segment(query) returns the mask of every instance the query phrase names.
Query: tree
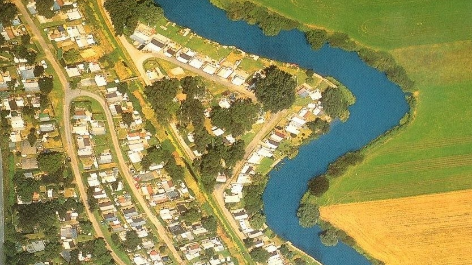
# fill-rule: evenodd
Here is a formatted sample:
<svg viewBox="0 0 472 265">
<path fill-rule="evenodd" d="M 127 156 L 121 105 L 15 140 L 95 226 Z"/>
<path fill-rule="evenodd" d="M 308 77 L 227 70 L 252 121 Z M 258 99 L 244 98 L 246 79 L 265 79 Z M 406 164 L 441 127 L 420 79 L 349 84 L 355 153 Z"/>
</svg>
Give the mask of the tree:
<svg viewBox="0 0 472 265">
<path fill-rule="evenodd" d="M 345 95 L 341 89 L 337 88 L 330 87 L 323 92 L 321 101 L 325 112 L 327 115 L 334 119 L 343 117 L 347 111 L 348 106 L 350 105 L 348 99 Z"/>
<path fill-rule="evenodd" d="M 211 215 L 202 219 L 202 226 L 211 233 L 215 233 L 217 230 L 217 223 L 216 218 L 212 215 Z"/>
<path fill-rule="evenodd" d="M 36 129 L 35 128 L 31 128 L 29 134 L 27 135 L 27 139 L 31 147 L 32 146 L 36 143 L 37 140 L 36 131 Z"/>
<path fill-rule="evenodd" d="M 313 134 L 318 135 L 326 134 L 329 130 L 330 129 L 330 125 L 329 122 L 326 121 L 319 118 L 317 118 L 313 121 L 311 121 L 307 123 L 307 127 L 311 130 Z"/>
<path fill-rule="evenodd" d="M 42 94 L 47 95 L 52 91 L 53 87 L 53 78 L 51 77 L 43 77 L 38 80 L 38 82 L 39 88 Z"/>
<path fill-rule="evenodd" d="M 279 250 L 284 257 L 288 259 L 292 259 L 294 255 L 294 254 L 289 248 L 287 244 L 285 243 L 280 246 Z"/>
<path fill-rule="evenodd" d="M 57 171 L 63 167 L 64 163 L 64 154 L 59 152 L 53 151 L 55 152 L 43 152 L 39 154 L 37 158 L 38 164 L 39 169 L 44 172 L 51 173 L 57 172 Z"/>
<path fill-rule="evenodd" d="M 214 186 L 216 182 L 216 179 L 214 175 L 204 175 L 201 177 L 201 181 L 205 189 L 208 193 L 212 193 L 214 189 Z"/>
<path fill-rule="evenodd" d="M 81 221 L 83 220 L 79 221 L 80 227 L 82 231 L 84 234 L 88 234 L 93 232 L 93 227 L 91 222 L 87 220 L 83 221 Z"/>
<path fill-rule="evenodd" d="M 134 121 L 133 116 L 131 112 L 124 112 L 121 114 L 123 122 L 129 127 Z"/>
<path fill-rule="evenodd" d="M 243 203 L 244 201 L 245 208 L 248 214 L 251 215 L 261 210 L 263 206 L 262 195 L 264 190 L 264 186 L 263 184 L 259 184 L 255 185 L 253 184 L 246 187 L 245 188 L 243 192 Z"/>
<path fill-rule="evenodd" d="M 140 20 L 145 23 L 151 26 L 155 25 L 163 16 L 164 14 L 163 9 L 154 2 L 155 1 L 150 0 L 146 0 L 144 1 L 138 2 L 138 4 L 135 12 L 140 15 L 139 16 Z"/>
<path fill-rule="evenodd" d="M 166 163 L 170 158 L 172 154 L 168 151 L 164 149 L 159 147 L 154 146 L 152 147 L 151 147 L 146 150 L 146 154 L 143 158 L 141 162 L 142 167 L 146 169 L 148 169 L 153 163 L 158 164 L 162 163 L 162 162 Z"/>
<path fill-rule="evenodd" d="M 115 233 L 114 233 L 112 234 L 111 235 L 111 239 L 114 245 L 119 246 L 121 245 L 121 241 L 119 235 Z"/>
<path fill-rule="evenodd" d="M 15 243 L 10 241 L 11 240 L 6 240 L 3 245 L 4 253 L 6 257 L 13 257 L 17 254 L 16 245 Z"/>
<path fill-rule="evenodd" d="M 295 92 L 296 82 L 293 76 L 279 69 L 275 66 L 271 66 L 264 69 L 265 77 L 263 78 L 259 77 L 256 82 L 255 90 L 255 94 L 257 98 L 263 105 L 264 109 L 274 112 L 289 108 L 295 101 Z"/>
<path fill-rule="evenodd" d="M 13 3 L 5 1 L 6 0 L 0 0 L 0 11 L 1 9 L 0 16 L 0 21 L 4 26 L 8 26 L 11 25 L 11 20 L 13 20 L 18 12 L 15 5 Z"/>
<path fill-rule="evenodd" d="M 336 177 L 340 176 L 346 172 L 347 168 L 350 166 L 358 164 L 362 162 L 364 158 L 364 156 L 360 151 L 357 151 L 353 152 L 349 152 L 338 158 L 335 162 L 331 163 L 328 167 L 327 174 L 332 177 Z"/>
<path fill-rule="evenodd" d="M 63 58 L 66 62 L 71 63 L 73 63 L 79 60 L 80 56 L 81 56 L 78 50 L 74 49 L 69 49 L 63 53 Z"/>
<path fill-rule="evenodd" d="M 315 225 L 318 221 L 319 215 L 320 215 L 318 206 L 313 204 L 305 203 L 301 203 L 297 211 L 297 217 L 299 218 L 299 222 L 302 227 L 311 227 Z"/>
<path fill-rule="evenodd" d="M 322 232 L 319 233 L 319 236 L 322 243 L 326 246 L 336 246 L 338 242 L 337 230 L 333 228 L 322 231 Z"/>
<path fill-rule="evenodd" d="M 40 65 L 36 65 L 34 68 L 34 75 L 35 77 L 39 77 L 43 75 L 44 71 L 44 67 Z"/>
<path fill-rule="evenodd" d="M 129 88 L 128 83 L 126 82 L 121 82 L 117 84 L 117 89 L 120 93 L 124 94 L 128 92 Z"/>
<path fill-rule="evenodd" d="M 209 144 L 211 144 L 213 138 L 204 127 L 200 128 L 196 128 L 194 132 L 194 140 L 195 148 L 198 152 L 203 153 L 207 148 Z"/>
<path fill-rule="evenodd" d="M 319 197 L 325 193 L 328 190 L 329 186 L 329 181 L 327 177 L 323 175 L 317 177 L 315 177 L 310 180 L 308 184 L 309 189 L 311 194 L 317 197 Z"/>
<path fill-rule="evenodd" d="M 193 98 L 188 98 L 184 101 L 182 102 L 179 113 L 180 115 L 179 121 L 183 122 L 185 125 L 191 122 L 194 127 L 197 128 L 203 128 L 204 126 L 204 122 L 205 118 L 204 113 L 205 108 L 199 100 L 192 97 Z"/>
<path fill-rule="evenodd" d="M 263 263 L 267 262 L 267 261 L 270 256 L 270 254 L 265 249 L 258 247 L 260 248 L 255 248 L 252 250 L 249 253 L 252 259 L 256 262 Z"/>
<path fill-rule="evenodd" d="M 225 163 L 226 168 L 232 168 L 236 163 L 244 158 L 245 150 L 245 144 L 243 140 L 239 140 L 226 149 L 226 151 L 223 156 Z"/>
<path fill-rule="evenodd" d="M 317 50 L 321 48 L 327 41 L 328 37 L 328 35 L 326 31 L 321 29 L 315 29 L 313 30 L 312 30 L 305 32 L 305 36 L 307 40 L 308 44 L 310 44 L 313 50 Z"/>
<path fill-rule="evenodd" d="M 128 250 L 133 251 L 142 243 L 142 239 L 138 237 L 138 235 L 136 231 L 134 230 L 130 230 L 126 232 L 126 241 L 123 242 L 124 248 L 125 246 Z"/>
<path fill-rule="evenodd" d="M 202 96 L 205 92 L 205 85 L 202 78 L 198 76 L 195 77 L 191 76 L 186 76 L 180 80 L 183 92 L 187 95 L 187 98 L 193 98 Z"/>
<path fill-rule="evenodd" d="M 350 51 L 354 51 L 357 47 L 356 43 L 352 40 L 351 40 L 347 34 L 343 33 L 335 32 L 328 37 L 328 41 L 330 45 L 330 46 L 335 47 L 341 48 Z"/>
<path fill-rule="evenodd" d="M 259 109 L 259 105 L 253 103 L 248 99 L 238 99 L 233 103 L 229 109 L 225 109 L 217 106 L 212 109 L 211 117 L 213 125 L 224 129 L 230 133 L 234 136 L 238 136 L 242 134 L 246 131 L 250 130 L 253 124 L 256 120 Z"/>
<path fill-rule="evenodd" d="M 297 258 L 294 260 L 294 264 L 297 265 L 306 265 L 307 263 L 306 261 L 300 258 Z"/>
<path fill-rule="evenodd" d="M 131 32 L 136 28 L 138 20 L 139 13 L 136 13 L 137 1 L 133 0 L 106 0 L 104 4 L 105 9 L 107 10 L 110 15 L 111 20 L 115 30 L 115 34 L 118 36 L 123 35 L 125 28 L 129 28 Z"/>
<path fill-rule="evenodd" d="M 177 93 L 177 89 L 179 88 L 180 82 L 175 78 L 173 79 L 165 79 L 158 81 L 154 83 L 150 86 L 146 86 L 145 93 L 159 120 L 166 122 L 174 115 L 179 105 L 173 101 Z"/>
<path fill-rule="evenodd" d="M 180 215 L 182 216 L 181 217 L 186 223 L 191 224 L 201 219 L 201 214 L 196 207 L 192 207 Z"/>
<path fill-rule="evenodd" d="M 252 228 L 257 229 L 261 229 L 263 228 L 266 221 L 266 217 L 261 213 L 260 212 L 256 212 L 249 220 L 249 222 Z"/>
<path fill-rule="evenodd" d="M 23 34 L 21 37 L 21 41 L 22 45 L 26 45 L 30 44 L 30 40 L 31 38 L 29 34 Z"/>
<path fill-rule="evenodd" d="M 39 15 L 41 15 L 49 19 L 53 17 L 54 16 L 54 12 L 52 11 L 52 7 L 54 3 L 54 0 L 37 0 L 36 3 L 36 9 Z"/>
</svg>

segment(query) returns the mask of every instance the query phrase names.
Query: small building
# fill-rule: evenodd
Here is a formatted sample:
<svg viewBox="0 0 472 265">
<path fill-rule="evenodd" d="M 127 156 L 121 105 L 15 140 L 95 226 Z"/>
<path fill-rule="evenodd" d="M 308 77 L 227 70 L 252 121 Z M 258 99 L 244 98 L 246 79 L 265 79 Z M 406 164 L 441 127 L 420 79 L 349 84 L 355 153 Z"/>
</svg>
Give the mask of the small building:
<svg viewBox="0 0 472 265">
<path fill-rule="evenodd" d="M 166 44 L 158 40 L 153 38 L 145 47 L 144 50 L 146 50 L 152 52 L 157 53 L 161 51 L 165 48 Z"/>
<path fill-rule="evenodd" d="M 107 82 L 104 76 L 100 75 L 96 75 L 94 79 L 97 86 L 101 87 L 102 86 L 106 86 L 107 84 Z"/>
<path fill-rule="evenodd" d="M 216 70 L 217 72 L 218 67 L 210 63 L 208 63 L 208 65 L 207 63 L 203 69 L 203 73 L 204 72 L 211 75 L 215 74 Z"/>
<path fill-rule="evenodd" d="M 45 249 L 45 241 L 43 240 L 39 240 L 41 241 L 34 241 L 25 246 L 26 250 L 30 253 L 34 253 L 42 251 L 46 250 Z"/>
</svg>

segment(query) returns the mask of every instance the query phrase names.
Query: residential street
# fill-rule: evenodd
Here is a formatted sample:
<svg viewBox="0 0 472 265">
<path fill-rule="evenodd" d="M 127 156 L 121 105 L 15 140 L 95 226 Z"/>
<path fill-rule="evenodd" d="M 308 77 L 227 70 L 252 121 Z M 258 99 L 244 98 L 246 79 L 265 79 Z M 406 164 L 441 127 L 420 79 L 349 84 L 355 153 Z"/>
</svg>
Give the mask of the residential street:
<svg viewBox="0 0 472 265">
<path fill-rule="evenodd" d="M 26 9 L 20 0 L 15 0 L 14 2 L 22 15 L 24 22 L 28 24 L 30 29 L 32 32 L 34 37 L 39 43 L 46 57 L 50 64 L 54 69 L 64 90 L 65 97 L 63 103 L 64 115 L 64 119 L 61 126 L 64 126 L 65 135 L 62 135 L 64 145 L 66 151 L 69 157 L 71 157 L 71 164 L 78 190 L 88 217 L 92 224 L 97 235 L 95 236 L 105 238 L 100 228 L 100 224 L 89 209 L 88 203 L 86 199 L 86 190 L 82 181 L 75 153 L 72 143 L 71 138 L 72 137 L 70 128 L 69 109 L 68 103 L 72 100 L 73 95 L 62 69 L 57 62 L 49 47 L 36 26 L 28 14 Z M 122 265 L 128 264 L 121 260 L 112 250 L 107 241 L 107 248 L 111 251 L 111 255 L 117 264 Z"/>
<path fill-rule="evenodd" d="M 113 146 L 116 152 L 119 166 L 134 195 L 146 214 L 146 218 L 157 228 L 159 234 L 159 238 L 166 244 L 179 264 L 184 264 L 184 263 L 175 247 L 174 248 L 173 242 L 167 235 L 165 227 L 160 222 L 149 207 L 147 202 L 143 197 L 136 187 L 132 176 L 126 163 L 121 150 L 120 147 L 118 138 L 115 132 L 118 130 L 114 127 L 113 118 L 107 105 L 103 97 L 87 91 L 79 90 L 69 90 L 66 94 L 64 109 L 64 120 L 68 121 L 65 128 L 66 130 L 67 142 L 68 146 L 72 146 L 72 137 L 70 121 L 70 113 L 69 106 L 74 99 L 78 97 L 84 96 L 92 98 L 98 102 L 103 109 L 107 119 L 108 127 L 111 133 L 110 134 L 112 138 Z M 76 160 L 74 164 L 78 165 Z M 72 156 L 75 157 L 75 152 Z"/>
</svg>

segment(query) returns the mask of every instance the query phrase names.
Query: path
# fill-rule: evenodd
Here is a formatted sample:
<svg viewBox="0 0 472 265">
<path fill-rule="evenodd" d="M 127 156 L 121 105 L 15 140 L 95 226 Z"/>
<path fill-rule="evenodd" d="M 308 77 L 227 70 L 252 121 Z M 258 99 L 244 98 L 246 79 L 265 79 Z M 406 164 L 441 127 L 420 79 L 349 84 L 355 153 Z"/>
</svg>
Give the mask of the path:
<svg viewBox="0 0 472 265">
<path fill-rule="evenodd" d="M 233 170 L 233 177 L 224 184 L 216 186 L 213 195 L 226 218 L 241 239 L 247 238 L 239 229 L 239 225 L 234 218 L 230 211 L 226 208 L 224 200 L 224 192 L 230 184 L 234 178 L 236 178 L 246 161 L 254 150 L 259 144 L 262 139 L 275 127 L 282 117 L 286 117 L 288 111 L 284 110 L 272 115 L 271 116 L 268 122 L 266 122 L 259 132 L 256 135 L 246 148 L 244 158 L 236 164 Z"/>
<path fill-rule="evenodd" d="M 65 135 L 62 135 L 63 141 L 64 144 L 64 137 L 66 140 L 65 150 L 71 159 L 71 164 L 75 179 L 86 213 L 94 228 L 96 236 L 99 237 L 105 238 L 101 230 L 99 222 L 97 221 L 95 217 L 89 209 L 87 198 L 86 190 L 83 183 L 79 169 L 77 160 L 71 139 L 72 135 L 70 128 L 69 107 L 68 103 L 71 101 L 71 92 L 69 84 L 64 74 L 62 69 L 57 62 L 51 50 L 38 29 L 29 15 L 21 0 L 14 0 L 15 4 L 22 15 L 23 22 L 26 22 L 32 32 L 34 37 L 39 43 L 45 54 L 46 58 L 54 69 L 64 90 L 65 97 L 63 100 L 64 117 L 62 123 L 64 125 Z M 106 240 L 105 241 L 107 248 L 111 252 L 110 254 L 118 265 L 123 265 L 127 264 L 116 255 Z"/>
</svg>

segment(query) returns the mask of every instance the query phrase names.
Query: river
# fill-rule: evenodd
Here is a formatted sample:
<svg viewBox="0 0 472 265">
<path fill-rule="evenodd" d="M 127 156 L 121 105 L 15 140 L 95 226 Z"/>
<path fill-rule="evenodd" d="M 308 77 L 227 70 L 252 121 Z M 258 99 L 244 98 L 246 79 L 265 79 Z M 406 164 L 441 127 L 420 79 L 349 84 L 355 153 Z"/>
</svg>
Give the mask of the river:
<svg viewBox="0 0 472 265">
<path fill-rule="evenodd" d="M 266 37 L 259 28 L 240 21 L 235 22 L 228 19 L 224 11 L 215 7 L 207 0 L 154 0 L 162 6 L 168 19 L 180 25 L 188 27 L 198 34 L 221 44 L 235 46 L 247 52 L 276 60 L 298 64 L 302 67 L 314 69 L 319 74 L 332 76 L 344 84 L 353 92 L 357 99 L 356 103 L 350 107 L 350 117 L 346 123 L 334 122 L 329 133 L 301 148 L 297 157 L 291 160 L 284 160 L 277 171 L 270 172 L 270 179 L 263 196 L 267 224 L 279 235 L 326 265 L 358 265 L 369 264 L 368 260 L 351 248 L 343 244 L 339 244 L 335 247 L 326 247 L 322 245 L 317 235 L 321 230 L 317 227 L 307 229 L 299 226 L 296 212 L 301 198 L 307 189 L 307 183 L 310 178 L 326 171 L 328 164 L 349 151 L 358 150 L 399 123 L 400 119 L 407 113 L 408 109 L 404 94 L 399 87 L 388 80 L 385 75 L 368 66 L 353 52 L 348 52 L 325 45 L 320 51 L 313 51 L 306 43 L 303 33 L 297 30 L 285 31 L 274 37 Z"/>
</svg>

